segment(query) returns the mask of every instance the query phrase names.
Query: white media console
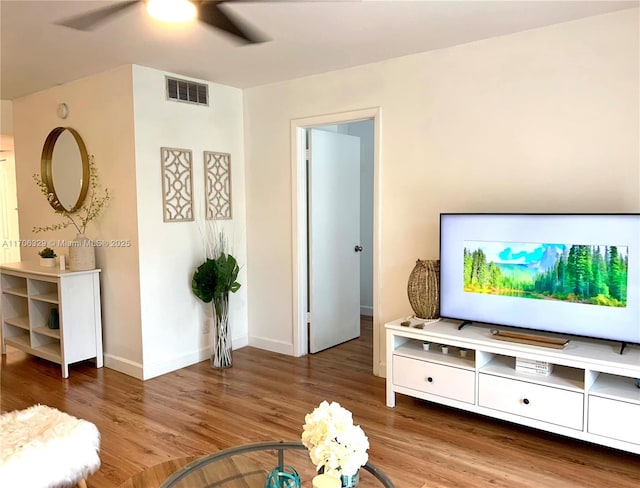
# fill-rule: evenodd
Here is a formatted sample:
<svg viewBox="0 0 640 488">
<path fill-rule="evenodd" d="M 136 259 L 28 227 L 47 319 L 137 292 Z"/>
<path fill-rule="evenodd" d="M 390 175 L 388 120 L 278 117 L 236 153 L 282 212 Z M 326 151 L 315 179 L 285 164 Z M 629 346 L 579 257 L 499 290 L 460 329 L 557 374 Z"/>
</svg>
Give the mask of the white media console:
<svg viewBox="0 0 640 488">
<path fill-rule="evenodd" d="M 422 330 L 415 325 L 425 322 L 413 319 L 410 326 L 402 326 L 400 320 L 386 324 L 386 349 L 387 353 L 386 405 L 394 408 L 396 393 L 402 394 L 627 451 L 640 455 L 640 389 L 635 384 L 635 378 L 640 378 L 640 347 L 631 344 L 620 355 L 620 343 L 568 336 L 569 342 L 563 350 L 498 340 L 491 335 L 491 328 L 522 333 L 522 329 L 474 323 L 457 330 L 462 321 L 444 320 L 426 324 Z M 549 375 L 523 373 L 515 370 L 516 358 L 545 362 L 554 365 Z M 424 350 L 423 342 L 431 343 L 429 350 Z M 548 337 L 561 337 L 555 334 L 539 333 Z M 446 346 L 448 353 L 443 353 L 442 346 Z"/>
<path fill-rule="evenodd" d="M 6 354 L 6 344 L 28 353 L 61 365 L 62 378 L 67 378 L 69 374 L 69 364 L 88 359 L 95 358 L 97 368 L 103 367 L 102 330 L 100 296 L 99 269 L 87 271 L 62 271 L 57 268 L 42 267 L 35 263 L 25 261 L 0 265 L 0 287 L 1 291 L 0 322 L 0 335 L 2 339 L 2 354 Z M 46 325 L 52 309 L 57 309 L 59 316 L 59 328 L 53 330 Z"/>
</svg>

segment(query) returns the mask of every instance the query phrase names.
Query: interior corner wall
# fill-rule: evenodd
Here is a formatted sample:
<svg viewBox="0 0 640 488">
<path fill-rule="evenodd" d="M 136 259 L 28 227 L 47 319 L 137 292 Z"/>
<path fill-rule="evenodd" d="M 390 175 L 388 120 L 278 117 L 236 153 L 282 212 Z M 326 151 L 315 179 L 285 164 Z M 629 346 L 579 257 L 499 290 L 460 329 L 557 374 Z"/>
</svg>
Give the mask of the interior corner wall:
<svg viewBox="0 0 640 488">
<path fill-rule="evenodd" d="M 203 230 L 205 226 L 204 150 L 231 154 L 231 178 L 232 220 L 215 221 L 215 226 L 227 236 L 231 248 L 241 267 L 238 280 L 241 284 L 239 291 L 230 295 L 230 324 L 233 348 L 245 346 L 248 341 L 246 253 L 246 226 L 242 90 L 201 80 L 190 80 L 209 85 L 209 106 L 166 100 L 165 76 L 187 79 L 183 76 L 134 65 L 133 74 L 135 117 L 135 139 L 140 278 L 144 380 L 207 359 L 210 304 L 203 304 L 191 291 L 191 279 L 196 268 L 204 261 Z M 193 207 L 194 221 L 164 222 L 161 163 L 161 147 L 192 150 Z"/>
<path fill-rule="evenodd" d="M 0 134 L 5 135 L 13 135 L 13 115 L 12 100 L 0 100 Z"/>
<path fill-rule="evenodd" d="M 640 56 L 637 8 L 353 68 L 245 90 L 247 173 L 248 268 L 251 285 L 248 302 L 252 337 L 268 338 L 276 344 L 292 340 L 292 208 L 290 120 L 379 106 L 381 115 L 379 213 L 380 225 L 379 309 L 374 310 L 378 349 L 375 353 L 384 362 L 384 322 L 411 314 L 405 286 L 416 259 L 437 259 L 440 212 L 640 212 L 639 89 Z"/>
<path fill-rule="evenodd" d="M 94 155 L 102 186 L 111 190 L 112 200 L 97 221 L 88 225 L 87 234 L 91 239 L 109 242 L 113 240 L 130 241 L 130 247 L 97 247 L 97 266 L 102 270 L 100 274 L 102 304 L 104 365 L 142 378 L 142 339 L 140 331 L 140 315 L 135 167 L 133 129 L 133 102 L 131 66 L 123 66 L 116 69 L 51 88 L 13 101 L 13 122 L 20 233 L 20 239 L 26 242 L 36 239 L 54 240 L 51 246 L 60 254 L 69 252 L 61 241 L 73 240 L 77 233 L 72 227 L 62 230 L 35 234 L 32 230 L 34 226 L 47 226 L 61 221 L 40 192 L 32 177 L 34 173 L 39 174 L 42 148 L 47 135 L 54 127 L 62 126 L 75 128 L 83 139 L 89 154 Z M 36 260 L 38 248 L 22 247 L 21 260 Z M 56 116 L 57 105 L 63 102 L 69 106 L 69 117 L 63 120 Z"/>
</svg>

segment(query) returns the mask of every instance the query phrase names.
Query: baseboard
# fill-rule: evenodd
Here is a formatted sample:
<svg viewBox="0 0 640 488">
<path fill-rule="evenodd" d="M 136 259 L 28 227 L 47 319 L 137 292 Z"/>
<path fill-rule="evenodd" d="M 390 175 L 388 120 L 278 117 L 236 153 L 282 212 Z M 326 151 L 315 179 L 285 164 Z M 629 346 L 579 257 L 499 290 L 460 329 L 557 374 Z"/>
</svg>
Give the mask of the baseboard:
<svg viewBox="0 0 640 488">
<path fill-rule="evenodd" d="M 232 344 L 232 350 L 241 349 L 239 348 L 245 347 L 249 345 L 249 341 L 248 336 L 244 336 L 238 339 L 233 339 Z"/>
<path fill-rule="evenodd" d="M 209 347 L 202 347 L 196 351 L 153 364 L 145 365 L 144 370 L 144 380 L 146 380 L 187 367 L 210 358 Z M 234 350 L 247 345 L 247 337 L 245 336 L 239 339 L 232 340 L 232 350 Z"/>
<path fill-rule="evenodd" d="M 202 347 L 196 351 L 171 358 L 163 360 L 164 361 L 144 365 L 144 380 L 148 380 L 179 369 L 192 365 L 209 358 L 209 347 Z"/>
<path fill-rule="evenodd" d="M 386 367 L 386 363 L 387 362 L 383 361 L 378 364 L 378 371 L 373 373 L 375 374 L 374 375 L 379 377 L 386 378 L 386 371 L 387 371 Z"/>
<path fill-rule="evenodd" d="M 278 353 L 287 355 L 292 356 L 294 355 L 294 349 L 292 343 L 287 343 L 270 339 L 258 337 L 253 336 L 249 338 L 249 342 L 248 345 L 258 348 Z"/>
<path fill-rule="evenodd" d="M 373 317 L 373 306 L 365 306 L 361 305 L 360 308 L 360 314 L 365 316 L 369 316 Z"/>
<path fill-rule="evenodd" d="M 132 361 L 128 359 L 113 355 L 105 352 L 103 356 L 104 362 L 104 367 L 106 367 L 141 380 L 143 379 L 143 369 L 142 364 Z"/>
<path fill-rule="evenodd" d="M 110 368 L 141 380 L 147 380 L 172 372 L 208 359 L 209 359 L 209 347 L 201 347 L 196 351 L 160 361 L 160 362 L 142 365 L 138 363 L 123 358 L 108 354 L 104 354 L 104 366 Z M 248 345 L 248 338 L 246 336 L 232 341 L 232 349 L 237 349 Z"/>
</svg>

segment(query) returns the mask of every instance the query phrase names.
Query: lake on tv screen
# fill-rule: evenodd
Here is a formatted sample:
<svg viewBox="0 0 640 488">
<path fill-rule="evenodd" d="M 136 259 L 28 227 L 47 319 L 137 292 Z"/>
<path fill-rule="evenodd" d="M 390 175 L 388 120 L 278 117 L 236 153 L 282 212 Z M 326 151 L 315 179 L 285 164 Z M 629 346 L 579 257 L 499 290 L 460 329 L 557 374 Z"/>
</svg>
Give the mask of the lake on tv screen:
<svg viewBox="0 0 640 488">
<path fill-rule="evenodd" d="M 536 243 L 526 243 L 483 241 L 464 241 L 464 292 L 546 300 L 551 300 L 611 307 L 627 307 L 628 246 Z"/>
</svg>

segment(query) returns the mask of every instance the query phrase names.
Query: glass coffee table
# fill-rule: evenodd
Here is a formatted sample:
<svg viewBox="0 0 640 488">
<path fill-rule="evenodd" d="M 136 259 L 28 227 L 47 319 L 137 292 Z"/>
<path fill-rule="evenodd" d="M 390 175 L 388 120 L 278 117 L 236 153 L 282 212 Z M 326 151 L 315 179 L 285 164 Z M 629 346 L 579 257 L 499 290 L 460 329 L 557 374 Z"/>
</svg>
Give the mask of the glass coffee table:
<svg viewBox="0 0 640 488">
<path fill-rule="evenodd" d="M 317 474 L 315 467 L 309 457 L 307 449 L 302 443 L 294 441 L 280 441 L 249 444 L 220 451 L 193 461 L 174 473 L 161 484 L 160 488 L 203 488 L 207 487 L 240 488 L 265 488 L 265 482 L 270 471 L 277 466 L 291 466 L 299 473 L 303 488 L 312 488 L 312 479 Z M 359 470 L 359 488 L 380 487 L 395 488 L 393 482 L 379 469 L 369 462 Z"/>
</svg>

